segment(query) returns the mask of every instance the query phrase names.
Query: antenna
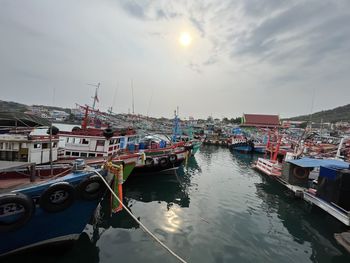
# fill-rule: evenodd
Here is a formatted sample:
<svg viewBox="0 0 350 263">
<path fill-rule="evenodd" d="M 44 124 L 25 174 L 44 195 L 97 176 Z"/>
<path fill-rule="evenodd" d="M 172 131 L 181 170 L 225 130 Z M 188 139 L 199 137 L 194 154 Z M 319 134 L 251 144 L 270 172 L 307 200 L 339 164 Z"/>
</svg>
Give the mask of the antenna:
<svg viewBox="0 0 350 263">
<path fill-rule="evenodd" d="M 116 97 L 118 90 L 118 84 L 117 82 L 117 86 L 114 92 L 112 105 L 111 106 L 109 109 L 109 113 L 112 114 L 113 112 L 113 108 L 115 104 Z"/>
<path fill-rule="evenodd" d="M 309 117 L 310 128 L 312 128 L 312 120 L 313 112 L 315 97 L 316 86 L 314 86 L 312 97 L 311 107 L 310 112 L 310 119 Z"/>
<path fill-rule="evenodd" d="M 96 87 L 95 93 L 94 97 L 90 97 L 93 98 L 93 102 L 92 109 L 95 109 L 96 101 L 99 102 L 98 95 L 98 91 L 100 87 L 100 82 L 97 84 L 93 84 L 87 83 L 87 85 Z"/>
<path fill-rule="evenodd" d="M 146 115 L 148 118 L 150 107 L 152 102 L 154 89 L 152 88 L 151 96 L 149 102 L 147 111 L 147 115 Z"/>
<path fill-rule="evenodd" d="M 55 106 L 55 86 L 53 89 L 53 106 Z"/>
<path fill-rule="evenodd" d="M 131 79 L 131 83 L 132 97 L 132 113 L 134 116 L 135 111 L 134 113 L 134 96 L 133 83 L 133 79 Z"/>
</svg>

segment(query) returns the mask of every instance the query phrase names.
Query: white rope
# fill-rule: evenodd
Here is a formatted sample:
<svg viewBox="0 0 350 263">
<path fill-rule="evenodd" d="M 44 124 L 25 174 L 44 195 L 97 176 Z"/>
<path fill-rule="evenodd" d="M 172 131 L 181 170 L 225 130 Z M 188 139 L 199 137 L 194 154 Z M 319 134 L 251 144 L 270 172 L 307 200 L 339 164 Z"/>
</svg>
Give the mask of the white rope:
<svg viewBox="0 0 350 263">
<path fill-rule="evenodd" d="M 145 226 L 135 217 L 132 213 L 123 203 L 117 196 L 114 192 L 101 174 L 95 170 L 94 171 L 103 181 L 107 187 L 108 189 L 112 194 L 120 203 L 123 207 L 128 213 L 143 229 L 146 233 L 147 233 L 157 242 L 171 254 L 181 262 L 186 263 L 188 263 L 168 247 L 160 240 Z"/>
</svg>

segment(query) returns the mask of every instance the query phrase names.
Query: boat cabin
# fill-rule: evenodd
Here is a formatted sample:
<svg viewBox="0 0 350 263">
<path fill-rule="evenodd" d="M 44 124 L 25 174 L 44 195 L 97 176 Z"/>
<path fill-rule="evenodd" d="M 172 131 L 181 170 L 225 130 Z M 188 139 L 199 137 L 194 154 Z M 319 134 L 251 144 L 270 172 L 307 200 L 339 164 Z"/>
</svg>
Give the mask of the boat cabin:
<svg viewBox="0 0 350 263">
<path fill-rule="evenodd" d="M 9 161 L 26 162 L 38 164 L 42 164 L 50 162 L 50 136 L 41 136 L 21 134 L 13 134 L 10 133 L 6 134 L 0 134 L 0 161 Z M 52 145 L 52 161 L 57 160 L 58 144 L 58 136 L 53 136 L 51 141 Z"/>
<path fill-rule="evenodd" d="M 139 136 L 133 132 L 129 132 L 125 134 L 113 133 L 112 137 L 103 136 L 102 132 L 98 133 L 100 134 L 86 132 L 82 133 L 72 131 L 74 132 L 60 132 L 60 142 L 63 144 L 60 150 L 59 159 L 70 159 L 85 158 L 104 157 L 111 156 L 119 151 L 129 149 L 133 145 L 137 144 L 139 140 Z"/>
</svg>

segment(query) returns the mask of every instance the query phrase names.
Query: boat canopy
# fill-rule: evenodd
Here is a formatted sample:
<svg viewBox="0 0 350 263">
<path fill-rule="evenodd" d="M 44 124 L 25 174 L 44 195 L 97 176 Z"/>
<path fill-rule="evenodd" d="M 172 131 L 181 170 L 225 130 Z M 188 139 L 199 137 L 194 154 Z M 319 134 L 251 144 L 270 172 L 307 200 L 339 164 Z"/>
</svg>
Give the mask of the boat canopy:
<svg viewBox="0 0 350 263">
<path fill-rule="evenodd" d="M 36 116 L 19 112 L 0 112 L 0 127 L 35 127 L 50 126 L 50 122 L 47 120 L 43 118 Z"/>
<path fill-rule="evenodd" d="M 339 169 L 349 169 L 350 167 L 350 163 L 345 162 L 340 160 L 332 159 L 320 159 L 308 158 L 307 157 L 303 158 L 294 160 L 288 160 L 288 162 L 300 167 L 306 168 L 310 168 L 321 167 L 319 166 L 325 167 Z"/>
</svg>

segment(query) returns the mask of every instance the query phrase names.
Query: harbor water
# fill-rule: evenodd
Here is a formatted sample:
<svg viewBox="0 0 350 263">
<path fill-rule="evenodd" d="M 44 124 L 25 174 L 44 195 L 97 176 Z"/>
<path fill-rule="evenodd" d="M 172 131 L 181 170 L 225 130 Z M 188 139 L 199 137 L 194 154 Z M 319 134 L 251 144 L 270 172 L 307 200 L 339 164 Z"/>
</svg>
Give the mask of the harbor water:
<svg viewBox="0 0 350 263">
<path fill-rule="evenodd" d="M 320 210 L 294 198 L 283 186 L 251 169 L 255 156 L 232 153 L 228 149 L 214 146 L 203 146 L 196 156 L 190 158 L 186 166 L 164 174 L 130 177 L 124 185 L 124 201 L 133 213 L 161 240 L 188 262 L 350 262 L 350 257 L 344 249 L 335 242 L 332 234 L 345 231 L 345 227 L 335 219 Z M 31 262 L 58 262 L 62 263 L 77 262 L 85 263 L 92 262 L 178 262 L 174 258 L 142 230 L 134 220 L 124 211 L 110 216 L 108 210 L 108 201 L 102 204 L 95 227 L 88 225 L 85 232 L 72 248 L 64 252 L 55 253 L 45 250 L 38 250 L 30 253 Z M 28 254 L 7 258 L 4 262 L 22 261 L 28 258 Z"/>
</svg>

